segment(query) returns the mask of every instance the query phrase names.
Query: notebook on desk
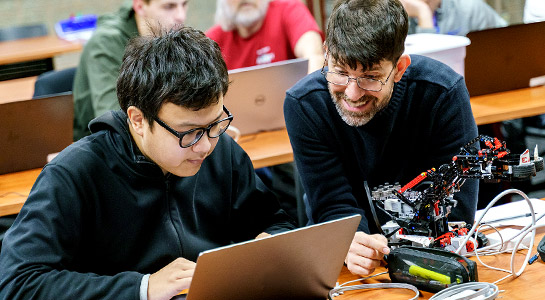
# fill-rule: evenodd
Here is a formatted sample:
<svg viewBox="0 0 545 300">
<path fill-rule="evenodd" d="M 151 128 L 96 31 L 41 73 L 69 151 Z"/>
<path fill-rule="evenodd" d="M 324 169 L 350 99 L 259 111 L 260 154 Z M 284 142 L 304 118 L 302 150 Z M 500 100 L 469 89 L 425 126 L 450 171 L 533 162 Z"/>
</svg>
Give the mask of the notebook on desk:
<svg viewBox="0 0 545 300">
<path fill-rule="evenodd" d="M 73 100 L 71 92 L 47 97 L 18 101 L 0 104 L 0 174 L 8 173 L 43 167 L 47 162 L 47 155 L 60 151 L 72 143 L 73 113 Z"/>
<path fill-rule="evenodd" d="M 186 300 L 261 299 L 326 299 L 329 290 L 333 288 L 342 268 L 344 260 L 361 218 L 359 214 L 290 231 L 265 238 L 232 245 L 202 252 L 198 258 L 195 271 Z"/>
<path fill-rule="evenodd" d="M 294 59 L 285 61 L 245 68 L 235 69 L 229 71 L 229 78 L 230 84 L 229 89 L 224 98 L 224 104 L 234 116 L 231 126 L 233 126 L 240 130 L 241 134 L 247 134 L 273 130 L 284 128 L 285 124 L 283 112 L 283 105 L 286 91 L 298 81 L 306 75 L 308 71 L 308 59 Z"/>
<path fill-rule="evenodd" d="M 468 33 L 467 37 L 471 40 L 471 44 L 466 47 L 465 68 L 465 76 L 467 87 L 471 96 L 493 93 L 529 87 L 531 79 L 545 75 L 545 53 L 544 49 L 545 41 L 545 22 L 513 25 L 506 27 L 483 30 Z"/>
</svg>

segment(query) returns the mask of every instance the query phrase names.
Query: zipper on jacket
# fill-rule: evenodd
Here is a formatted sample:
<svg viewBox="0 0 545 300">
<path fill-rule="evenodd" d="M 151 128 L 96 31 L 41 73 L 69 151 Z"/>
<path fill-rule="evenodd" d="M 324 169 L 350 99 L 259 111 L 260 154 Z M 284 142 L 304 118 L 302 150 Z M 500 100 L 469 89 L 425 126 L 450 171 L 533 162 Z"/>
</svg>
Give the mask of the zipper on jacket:
<svg viewBox="0 0 545 300">
<path fill-rule="evenodd" d="M 179 248 L 180 252 L 180 257 L 183 257 L 183 247 L 179 230 L 182 230 L 182 228 L 178 229 L 176 225 L 176 223 L 173 218 L 173 213 L 171 204 L 170 189 L 171 173 L 167 173 L 166 175 L 165 186 L 166 201 L 168 216 L 170 220 L 170 223 L 178 241 Z M 182 226 L 181 220 L 179 220 L 180 226 Z"/>
</svg>

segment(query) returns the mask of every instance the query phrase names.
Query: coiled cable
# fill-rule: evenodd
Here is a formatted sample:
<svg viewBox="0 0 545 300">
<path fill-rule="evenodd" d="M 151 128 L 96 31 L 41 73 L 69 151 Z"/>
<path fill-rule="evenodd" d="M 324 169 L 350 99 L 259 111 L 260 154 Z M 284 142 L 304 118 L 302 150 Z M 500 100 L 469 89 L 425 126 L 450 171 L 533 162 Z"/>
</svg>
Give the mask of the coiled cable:
<svg viewBox="0 0 545 300">
<path fill-rule="evenodd" d="M 466 283 L 454 285 L 439 292 L 432 296 L 429 300 L 471 300 L 471 299 L 488 300 L 495 299 L 499 293 L 499 289 L 496 285 L 492 283 L 480 282 L 470 282 Z"/>
<path fill-rule="evenodd" d="M 365 289 L 371 289 L 378 288 L 382 289 L 389 288 L 408 289 L 413 291 L 416 295 L 408 300 L 414 300 L 418 299 L 419 295 L 418 289 L 414 286 L 409 284 L 403 283 L 377 283 L 375 284 L 365 284 L 346 286 L 341 286 L 331 289 L 328 295 L 328 300 L 333 300 L 333 298 L 342 294 L 346 291 Z"/>
</svg>

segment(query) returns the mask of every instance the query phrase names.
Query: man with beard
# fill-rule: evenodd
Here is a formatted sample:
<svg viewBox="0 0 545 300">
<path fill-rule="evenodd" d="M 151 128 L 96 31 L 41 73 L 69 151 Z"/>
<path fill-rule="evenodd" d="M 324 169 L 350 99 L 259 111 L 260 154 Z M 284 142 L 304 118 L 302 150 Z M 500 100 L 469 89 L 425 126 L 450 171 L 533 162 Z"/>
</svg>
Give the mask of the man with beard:
<svg viewBox="0 0 545 300">
<path fill-rule="evenodd" d="M 132 0 L 126 1 L 116 13 L 101 16 L 98 21 L 97 28 L 83 50 L 74 80 L 73 92 L 74 96 L 74 141 L 90 134 L 88 124 L 93 118 L 97 117 L 110 110 L 119 108 L 115 87 L 125 47 L 130 38 L 140 35 L 148 35 L 151 27 L 161 27 L 167 29 L 183 26 L 186 18 L 188 0 Z"/>
<path fill-rule="evenodd" d="M 342 0 L 337 2 L 328 22 L 325 46 L 326 57 L 322 70 L 310 74 L 288 91 L 284 105 L 286 123 L 296 162 L 307 198 L 307 212 L 310 222 L 318 223 L 353 214 L 363 215 L 345 262 L 352 273 L 363 275 L 371 274 L 389 250 L 386 237 L 379 235 L 371 213 L 364 186 L 366 181 L 371 189 L 387 182 L 405 184 L 422 172 L 449 162 L 462 146 L 477 136 L 477 128 L 471 110 L 468 93 L 463 77 L 444 64 L 422 56 L 404 54 L 404 43 L 408 30 L 408 16 L 399 0 Z M 477 199 L 477 180 L 467 180 L 460 193 L 455 194 L 458 204 L 448 219 L 473 223 Z"/>
<path fill-rule="evenodd" d="M 216 24 L 205 33 L 219 44 L 229 70 L 297 58 L 309 58 L 309 72 L 320 68 L 323 55 L 322 48 L 322 34 L 313 17 L 301 1 L 297 0 L 217 0 L 216 17 Z"/>
</svg>

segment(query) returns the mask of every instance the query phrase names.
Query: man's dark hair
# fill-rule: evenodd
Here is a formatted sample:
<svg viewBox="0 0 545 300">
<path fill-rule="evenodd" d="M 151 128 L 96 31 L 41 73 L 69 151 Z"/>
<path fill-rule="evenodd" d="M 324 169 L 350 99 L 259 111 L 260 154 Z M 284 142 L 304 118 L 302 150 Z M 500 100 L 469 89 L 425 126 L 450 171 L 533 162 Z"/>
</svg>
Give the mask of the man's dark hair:
<svg viewBox="0 0 545 300">
<path fill-rule="evenodd" d="M 156 32 L 151 36 L 140 36 L 131 40 L 126 48 L 117 83 L 117 95 L 121 109 L 126 112 L 129 106 L 135 106 L 143 112 L 144 118 L 150 121 L 150 127 L 154 124 L 151 120 L 156 117 L 162 105 L 166 102 L 170 102 L 188 109 L 199 110 L 218 103 L 220 97 L 227 92 L 229 82 L 226 64 L 223 59 L 219 46 L 200 31 L 189 27 L 184 27 L 167 31 Z"/>
<path fill-rule="evenodd" d="M 395 63 L 404 51 L 404 44 L 408 31 L 408 16 L 402 4 L 397 0 L 338 0 L 335 5 L 327 23 L 326 40 L 326 45 L 328 49 L 328 55 L 332 55 L 333 59 L 342 65 L 346 65 L 356 70 L 357 62 L 361 63 L 362 67 L 366 70 L 385 59 Z"/>
</svg>

